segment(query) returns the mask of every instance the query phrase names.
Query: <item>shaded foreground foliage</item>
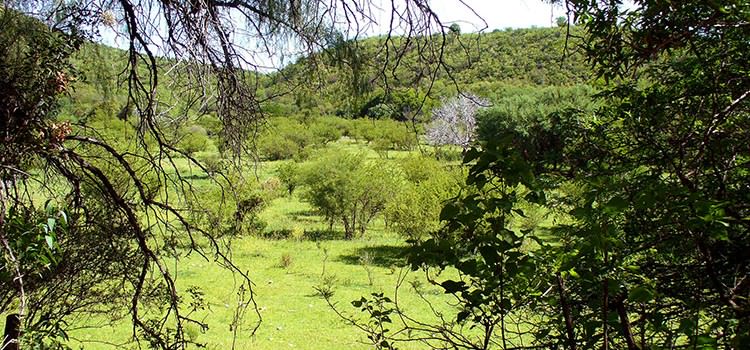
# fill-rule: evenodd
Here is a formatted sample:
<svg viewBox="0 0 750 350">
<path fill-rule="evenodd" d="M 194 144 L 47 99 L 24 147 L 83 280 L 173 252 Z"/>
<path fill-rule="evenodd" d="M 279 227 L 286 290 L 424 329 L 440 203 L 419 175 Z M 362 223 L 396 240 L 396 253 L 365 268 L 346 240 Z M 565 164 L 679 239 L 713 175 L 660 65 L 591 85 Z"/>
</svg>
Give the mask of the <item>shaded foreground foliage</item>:
<svg viewBox="0 0 750 350">
<path fill-rule="evenodd" d="M 571 1 L 566 2 L 576 23 L 585 28 L 587 38 L 581 46 L 603 83 L 594 107 L 557 112 L 540 123 L 526 125 L 505 119 L 479 147 L 467 152 L 463 162 L 471 168 L 466 183 L 473 189 L 442 208 L 443 228 L 418 244 L 410 259 L 413 269 L 425 269 L 433 282 L 454 298 L 459 311 L 437 323 L 414 319 L 393 299 L 378 293 L 351 303 L 364 312 L 364 319 L 348 318 L 368 334 L 376 348 L 390 349 L 402 342 L 423 342 L 434 348 L 563 348 L 634 349 L 658 348 L 745 349 L 750 343 L 750 233 L 750 112 L 749 41 L 750 5 L 742 1 L 640 1 L 630 10 L 614 2 Z M 545 209 L 555 220 L 542 226 L 520 227 L 513 222 L 526 216 L 529 208 Z"/>
<path fill-rule="evenodd" d="M 242 330 L 252 334 L 260 321 L 247 271 L 234 265 L 229 256 L 228 231 L 255 229 L 255 215 L 262 204 L 241 176 L 227 174 L 243 168 L 237 163 L 231 172 L 221 159 L 203 158 L 208 168 L 192 154 L 214 147 L 238 159 L 252 150 L 252 141 L 265 112 L 261 104 L 284 90 L 264 96 L 258 92 L 259 66 L 235 40 L 236 28 L 246 24 L 244 35 L 260 42 L 266 56 L 295 47 L 307 54 L 362 34 L 372 20 L 371 7 L 348 7 L 345 1 L 238 1 L 180 2 L 137 0 L 70 2 L 21 0 L 0 3 L 0 54 L 0 138 L 0 241 L 3 257 L 0 292 L 0 311 L 18 310 L 26 343 L 41 347 L 63 347 L 69 320 L 81 315 L 130 320 L 135 345 L 166 349 L 186 348 L 193 340 L 185 335 L 186 324 L 203 329 L 208 325 L 190 315 L 205 307 L 199 290 L 178 291 L 168 260 L 179 261 L 183 254 L 195 253 L 232 271 L 236 278 L 238 311 L 231 322 L 232 337 Z M 88 41 L 97 39 L 103 26 L 119 32 L 127 47 L 126 53 L 110 55 L 122 59 L 118 77 L 93 75 L 102 95 L 90 114 L 60 115 L 61 97 L 71 93 L 77 61 L 70 57 Z M 413 29 L 410 35 L 422 41 L 421 35 L 446 36 L 447 26 L 442 25 L 427 4 L 409 0 L 392 9 L 393 23 Z M 192 180 L 207 180 L 220 188 L 221 207 L 204 206 L 200 193 L 195 193 Z M 413 65 L 427 67 L 437 48 L 424 46 Z M 198 126 L 184 125 L 185 120 L 197 121 L 196 114 L 213 114 Z M 250 326 L 241 323 L 247 309 L 256 311 Z M 188 163 L 189 169 L 179 169 L 177 157 Z M 118 86 L 108 91 L 107 82 L 117 81 Z M 213 145 L 209 137 L 218 135 L 221 142 Z M 207 174 L 206 179 L 193 179 L 195 173 Z M 70 104 L 67 111 L 81 111 Z"/>
<path fill-rule="evenodd" d="M 203 305 L 198 298 L 180 298 L 165 258 L 176 258 L 181 234 L 187 234 L 185 247 L 221 263 L 237 273 L 244 286 L 248 288 L 249 278 L 231 263 L 217 239 L 202 226 L 192 223 L 183 209 L 167 201 L 171 194 L 183 198 L 190 185 L 179 175 L 166 170 L 173 157 L 165 151 L 187 154 L 158 138 L 160 134 L 143 135 L 144 129 L 157 127 L 145 121 L 138 129 L 126 122 L 113 124 L 113 129 L 138 137 L 118 144 L 107 138 L 109 130 L 93 135 L 74 128 L 70 120 L 58 119 L 58 99 L 69 90 L 77 72 L 70 63 L 70 57 L 85 40 L 77 31 L 76 20 L 68 27 L 52 29 L 34 19 L 4 7 L 0 15 L 3 28 L 0 38 L 2 49 L 2 99 L 0 103 L 2 142 L 0 147 L 0 238 L 4 254 L 2 274 L 2 312 L 16 311 L 20 317 L 25 343 L 40 347 L 65 348 L 69 318 L 86 314 L 114 320 L 131 318 L 134 335 L 153 347 L 169 348 L 176 344 L 187 345 L 181 327 L 190 323 L 206 326 L 189 316 Z M 164 325 L 169 319 L 175 324 L 170 327 Z M 196 238 L 206 239 L 198 245 Z"/>
</svg>

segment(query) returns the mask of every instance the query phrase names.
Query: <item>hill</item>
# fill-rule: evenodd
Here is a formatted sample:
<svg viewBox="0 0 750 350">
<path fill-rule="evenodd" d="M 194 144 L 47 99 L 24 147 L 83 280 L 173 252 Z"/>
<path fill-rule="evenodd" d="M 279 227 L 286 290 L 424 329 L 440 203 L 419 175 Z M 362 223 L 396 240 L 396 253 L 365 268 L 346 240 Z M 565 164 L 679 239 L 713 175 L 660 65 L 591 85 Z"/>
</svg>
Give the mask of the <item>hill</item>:
<svg viewBox="0 0 750 350">
<path fill-rule="evenodd" d="M 349 117 L 389 117 L 399 120 L 409 120 L 426 96 L 427 108 L 417 113 L 422 116 L 435 104 L 431 101 L 456 94 L 458 90 L 469 91 L 484 97 L 491 97 L 493 92 L 508 86 L 568 86 L 582 84 L 590 79 L 590 72 L 581 55 L 573 51 L 578 39 L 569 38 L 565 28 L 532 28 L 522 29 L 497 30 L 489 33 L 451 35 L 445 38 L 436 36 L 406 43 L 399 38 L 376 37 L 354 42 L 343 42 L 315 57 L 305 57 L 277 72 L 269 75 L 265 87 L 267 94 L 275 94 L 284 96 L 266 107 L 271 114 L 304 114 L 319 115 L 333 114 Z"/>
<path fill-rule="evenodd" d="M 379 36 L 356 41 L 343 41 L 313 57 L 304 57 L 276 72 L 254 76 L 258 83 L 258 96 L 265 101 L 261 105 L 264 111 L 271 116 L 337 115 L 347 117 L 390 118 L 400 120 L 423 119 L 440 98 L 455 95 L 458 90 L 471 92 L 491 99 L 496 92 L 512 87 L 572 86 L 582 84 L 589 80 L 590 72 L 582 57 L 573 50 L 576 45 L 576 36 L 568 37 L 565 28 L 531 28 L 499 30 L 478 34 L 452 34 L 444 38 L 435 36 L 404 43 L 402 38 Z M 120 114 L 125 101 L 126 87 L 118 86 L 118 76 L 125 67 L 125 53 L 119 49 L 98 45 L 87 45 L 79 54 L 77 60 L 81 75 L 68 110 L 73 115 L 88 115 L 95 109 L 105 108 L 106 114 Z M 165 105 L 173 107 L 190 104 L 172 96 L 169 87 L 161 85 Z M 165 59 L 165 69 L 175 63 Z M 195 114 L 204 114 L 205 110 Z"/>
</svg>

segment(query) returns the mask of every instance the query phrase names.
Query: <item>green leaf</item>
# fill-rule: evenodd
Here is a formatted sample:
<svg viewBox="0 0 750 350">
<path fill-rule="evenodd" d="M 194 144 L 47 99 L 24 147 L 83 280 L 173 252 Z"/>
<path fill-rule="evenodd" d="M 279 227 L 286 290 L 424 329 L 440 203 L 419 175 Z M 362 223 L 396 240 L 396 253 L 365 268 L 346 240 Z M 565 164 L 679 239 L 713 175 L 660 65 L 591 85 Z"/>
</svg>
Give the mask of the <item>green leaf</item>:
<svg viewBox="0 0 750 350">
<path fill-rule="evenodd" d="M 688 336 L 692 336 L 694 333 L 697 326 L 695 320 L 691 319 L 683 319 L 680 323 L 678 330 L 680 332 Z"/>
<path fill-rule="evenodd" d="M 717 349 L 718 344 L 717 340 L 712 337 L 708 335 L 701 335 L 697 337 L 696 338 L 696 345 L 698 345 L 700 349 L 708 350 L 709 349 Z"/>
<path fill-rule="evenodd" d="M 51 250 L 54 249 L 54 239 L 51 235 L 47 235 L 46 234 L 45 239 L 47 245 Z"/>
<path fill-rule="evenodd" d="M 645 286 L 638 286 L 632 289 L 631 289 L 628 295 L 628 300 L 635 302 L 640 302 L 638 303 L 647 302 L 653 300 L 654 296 L 654 292 L 649 288 Z"/>
<path fill-rule="evenodd" d="M 450 293 L 454 293 L 465 290 L 466 289 L 465 284 L 466 283 L 462 281 L 458 281 L 446 280 L 440 284 L 444 289 L 446 294 Z"/>
<path fill-rule="evenodd" d="M 442 209 L 440 213 L 439 219 L 442 221 L 446 221 L 450 219 L 455 218 L 459 212 L 459 208 L 453 203 L 447 203 Z"/>
<path fill-rule="evenodd" d="M 583 218 L 588 216 L 590 212 L 591 211 L 587 208 L 578 207 L 573 209 L 568 213 L 571 215 L 577 218 Z"/>
<path fill-rule="evenodd" d="M 604 207 L 604 212 L 611 214 L 616 214 L 621 212 L 625 210 L 628 206 L 628 202 L 623 198 L 619 196 L 615 196 L 607 202 Z"/>
</svg>

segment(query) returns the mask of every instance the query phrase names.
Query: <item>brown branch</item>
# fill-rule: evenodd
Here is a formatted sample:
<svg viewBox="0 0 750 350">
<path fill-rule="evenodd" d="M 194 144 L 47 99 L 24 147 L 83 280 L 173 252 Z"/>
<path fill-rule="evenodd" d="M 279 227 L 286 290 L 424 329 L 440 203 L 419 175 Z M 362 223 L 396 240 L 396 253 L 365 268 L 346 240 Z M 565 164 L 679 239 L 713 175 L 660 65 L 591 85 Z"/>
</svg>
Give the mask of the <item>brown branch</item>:
<svg viewBox="0 0 750 350">
<path fill-rule="evenodd" d="M 77 154 L 71 151 L 65 151 L 64 153 L 75 162 L 93 178 L 96 180 L 99 187 L 114 203 L 117 209 L 125 215 L 128 221 L 129 226 L 133 229 L 139 249 L 144 255 L 145 259 L 141 270 L 140 276 L 135 286 L 136 289 L 132 299 L 132 319 L 134 326 L 138 326 L 140 329 L 148 334 L 158 343 L 161 348 L 167 350 L 169 347 L 161 334 L 157 333 L 145 324 L 142 319 L 138 316 L 139 306 L 139 300 L 145 281 L 146 273 L 149 269 L 152 262 L 158 267 L 164 281 L 167 284 L 170 295 L 170 310 L 174 311 L 177 318 L 178 328 L 180 328 L 179 311 L 177 305 L 178 299 L 173 279 L 154 252 L 148 245 L 147 240 L 147 234 L 142 229 L 136 214 L 121 195 L 115 190 L 114 186 L 102 170 L 92 165 Z M 177 337 L 180 342 L 181 333 L 178 330 Z"/>
<path fill-rule="evenodd" d="M 625 297 L 623 296 L 617 299 L 615 303 L 615 307 L 617 311 L 620 321 L 622 328 L 623 336 L 624 336 L 629 350 L 640 350 L 640 348 L 635 341 L 632 332 L 632 328 L 624 301 Z"/>
<path fill-rule="evenodd" d="M 576 350 L 577 348 L 573 320 L 572 320 L 570 304 L 568 302 L 566 294 L 565 282 L 559 271 L 556 275 L 557 284 L 559 293 L 561 307 L 562 309 L 565 323 L 567 339 L 566 338 L 567 345 L 569 350 Z"/>
</svg>

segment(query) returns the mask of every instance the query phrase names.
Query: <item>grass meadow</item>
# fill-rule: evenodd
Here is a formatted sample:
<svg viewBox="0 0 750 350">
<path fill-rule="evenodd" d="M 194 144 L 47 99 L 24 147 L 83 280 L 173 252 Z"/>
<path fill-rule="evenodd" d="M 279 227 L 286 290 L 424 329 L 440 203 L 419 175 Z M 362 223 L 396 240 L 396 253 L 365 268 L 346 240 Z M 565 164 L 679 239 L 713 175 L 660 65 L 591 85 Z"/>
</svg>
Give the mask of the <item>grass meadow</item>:
<svg viewBox="0 0 750 350">
<path fill-rule="evenodd" d="M 273 199 L 260 215 L 266 226 L 261 234 L 233 238 L 231 245 L 232 257 L 235 264 L 247 272 L 253 282 L 254 299 L 262 321 L 255 334 L 250 333 L 259 320 L 251 305 L 247 310 L 242 326 L 236 329 L 231 327 L 237 310 L 239 277 L 194 253 L 173 261 L 172 267 L 180 293 L 197 286 L 203 292 L 207 308 L 191 315 L 209 325 L 206 331 L 195 325 L 187 325 L 186 337 L 206 345 L 207 349 L 300 349 L 371 349 L 365 334 L 346 322 L 333 311 L 316 288 L 331 289 L 333 293 L 332 299 L 343 313 L 361 318 L 366 315 L 350 305 L 351 301 L 380 291 L 393 298 L 400 277 L 403 282 L 399 290 L 399 304 L 418 320 L 434 320 L 436 315 L 413 289 L 415 285 L 439 310 L 451 311 L 447 299 L 438 288 L 430 285 L 421 271 L 411 272 L 404 265 L 403 255 L 407 248 L 404 238 L 386 230 L 382 218 L 376 219 L 365 236 L 344 241 L 342 226 L 334 225 L 332 231 L 306 202 L 301 201 L 297 190 L 292 196 L 286 195 Z M 136 348 L 136 344 L 131 343 L 132 329 L 127 319 L 113 324 L 108 321 L 89 319 L 80 321 L 81 327 L 70 332 L 71 346 L 89 349 Z M 246 170 L 261 181 L 273 175 L 278 162 L 262 162 Z M 328 146 L 363 152 L 369 157 L 383 157 L 365 146 L 344 140 Z M 387 158 L 397 159 L 410 153 L 403 151 L 390 151 Z M 193 181 L 198 190 L 210 182 L 199 178 Z M 182 172 L 193 171 L 186 164 L 176 163 Z M 421 344 L 407 344 L 405 348 L 419 349 Z"/>
</svg>

